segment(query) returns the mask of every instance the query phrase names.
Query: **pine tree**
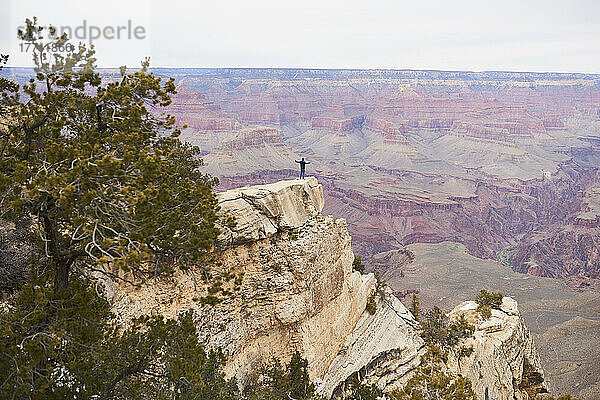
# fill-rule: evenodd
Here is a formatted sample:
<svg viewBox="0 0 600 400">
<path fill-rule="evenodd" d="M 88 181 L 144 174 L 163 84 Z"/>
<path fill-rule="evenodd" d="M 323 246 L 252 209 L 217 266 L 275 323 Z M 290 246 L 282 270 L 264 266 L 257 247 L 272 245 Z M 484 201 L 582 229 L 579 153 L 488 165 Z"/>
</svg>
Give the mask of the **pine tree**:
<svg viewBox="0 0 600 400">
<path fill-rule="evenodd" d="M 0 138 L 0 211 L 3 217 L 15 221 L 26 219 L 35 227 L 54 270 L 54 290 L 68 289 L 71 275 L 82 270 L 98 270 L 116 277 L 123 271 L 138 279 L 169 271 L 174 264 L 184 266 L 202 261 L 217 235 L 217 201 L 213 189 L 217 180 L 200 172 L 199 149 L 178 140 L 180 132 L 171 116 L 159 116 L 160 107 L 168 105 L 176 89 L 173 78 L 164 81 L 149 72 L 149 60 L 144 61 L 140 70 L 129 72 L 122 66 L 120 79 L 105 83 L 94 69 L 94 51 L 81 44 L 75 51 L 62 54 L 49 52 L 53 45 L 65 46 L 67 37 L 57 37 L 55 28 L 41 28 L 35 19 L 26 21 L 26 28 L 19 33 L 22 39 L 34 44 L 35 76 L 20 88 L 15 84 L 2 83 Z"/>
<path fill-rule="evenodd" d="M 412 294 L 410 310 L 416 320 L 418 321 L 419 319 L 420 307 L 419 309 L 420 303 L 419 299 L 416 293 Z"/>
<path fill-rule="evenodd" d="M 488 320 L 491 316 L 491 309 L 499 309 L 502 303 L 503 295 L 501 292 L 493 293 L 495 292 L 489 292 L 483 288 L 477 295 L 475 300 L 478 305 L 477 310 L 482 317 L 482 318 Z"/>
<path fill-rule="evenodd" d="M 190 314 L 171 320 L 145 317 L 136 319 L 125 328 L 116 324 L 97 282 L 90 280 L 90 272 L 98 271 L 117 279 L 138 280 L 172 271 L 173 266 L 184 268 L 203 262 L 217 235 L 218 207 L 213 187 L 217 180 L 200 172 L 199 149 L 181 142 L 173 117 L 160 114 L 160 107 L 168 105 L 175 90 L 174 79 L 162 80 L 150 73 L 147 59 L 139 70 L 130 72 L 122 66 L 120 79 L 105 82 L 94 69 L 94 51 L 82 45 L 65 54 L 51 53 L 49 49 L 66 45 L 67 36 L 57 37 L 55 28 L 41 28 L 34 17 L 18 35 L 34 46 L 35 75 L 24 86 L 0 78 L 0 216 L 41 239 L 35 243 L 50 262 L 50 272 L 29 267 L 30 277 L 26 283 L 8 288 L 17 291 L 0 310 L 0 398 L 27 399 L 207 399 L 232 400 L 239 397 L 235 382 L 225 379 L 223 372 L 225 358 L 218 352 L 205 352 L 198 340 Z M 0 68 L 7 57 L 0 56 Z"/>
<path fill-rule="evenodd" d="M 8 310 L 0 313 L 0 399 L 112 399 L 119 400 L 154 399 L 233 400 L 239 397 L 236 381 L 226 379 L 223 372 L 225 359 L 220 352 L 206 352 L 198 342 L 195 326 L 189 313 L 180 315 L 178 319 L 168 320 L 158 317 L 142 317 L 132 320 L 125 331 L 115 323 L 106 301 L 98 295 L 94 282 L 75 276 L 71 281 L 70 290 L 56 293 L 43 277 L 34 279 L 23 287 L 10 303 Z"/>
<path fill-rule="evenodd" d="M 346 393 L 344 398 L 351 400 L 377 400 L 383 397 L 383 391 L 375 385 L 370 385 L 362 383 L 356 378 L 351 378 L 349 381 L 349 386 L 348 393 Z"/>
<path fill-rule="evenodd" d="M 284 399 L 307 400 L 326 400 L 320 396 L 316 395 L 314 384 L 310 381 L 308 373 L 308 361 L 302 357 L 297 350 L 292 356 L 286 367 L 282 365 L 279 359 L 273 358 L 268 365 L 263 367 L 246 388 L 244 398 L 251 400 L 275 400 Z"/>
</svg>

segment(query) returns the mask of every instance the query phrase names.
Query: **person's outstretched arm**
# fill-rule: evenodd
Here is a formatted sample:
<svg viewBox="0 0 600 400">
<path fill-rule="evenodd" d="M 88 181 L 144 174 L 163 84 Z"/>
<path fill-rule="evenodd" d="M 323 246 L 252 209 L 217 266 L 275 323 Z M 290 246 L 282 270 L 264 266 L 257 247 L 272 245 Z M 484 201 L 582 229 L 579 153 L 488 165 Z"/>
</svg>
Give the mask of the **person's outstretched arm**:
<svg viewBox="0 0 600 400">
<path fill-rule="evenodd" d="M 307 161 L 304 163 L 309 164 L 311 163 Z"/>
<path fill-rule="evenodd" d="M 296 163 L 300 163 L 300 161 L 296 160 L 295 161 Z"/>
</svg>

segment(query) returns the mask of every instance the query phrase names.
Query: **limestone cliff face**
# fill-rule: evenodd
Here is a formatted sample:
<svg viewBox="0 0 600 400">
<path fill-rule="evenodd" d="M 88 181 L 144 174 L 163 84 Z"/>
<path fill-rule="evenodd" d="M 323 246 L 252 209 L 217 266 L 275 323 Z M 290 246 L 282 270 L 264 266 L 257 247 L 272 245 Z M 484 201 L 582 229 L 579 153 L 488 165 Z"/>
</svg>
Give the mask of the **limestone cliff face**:
<svg viewBox="0 0 600 400">
<path fill-rule="evenodd" d="M 345 220 L 321 215 L 324 203 L 322 188 L 314 178 L 230 190 L 219 195 L 222 212 L 234 217 L 236 224 L 231 228 L 225 227 L 217 242 L 211 267 L 237 279 L 239 283 L 223 282 L 224 288 L 231 292 L 214 306 L 201 301 L 209 295 L 209 284 L 201 282 L 199 271 L 181 272 L 138 289 L 127 286 L 115 286 L 112 298 L 114 311 L 124 321 L 141 314 L 160 314 L 171 318 L 183 311 L 192 310 L 201 340 L 210 348 L 221 348 L 228 357 L 226 373 L 244 384 L 251 369 L 274 355 L 285 362 L 298 349 L 308 361 L 310 377 L 317 383 L 318 392 L 329 397 L 339 392 L 348 378 L 355 376 L 389 391 L 404 384 L 418 364 L 424 347 L 413 316 L 389 289 L 378 287 L 373 274 L 363 275 L 352 271 L 353 254 Z M 470 377 L 479 393 L 485 387 L 507 394 L 523 374 L 525 358 L 535 368 L 539 367 L 537 354 L 515 306 L 500 314 L 496 312 L 488 324 L 497 321 L 498 329 L 492 332 L 482 323 L 473 341 L 476 354 L 449 367 Z M 377 305 L 374 315 L 366 311 L 367 298 L 374 295 Z"/>
<path fill-rule="evenodd" d="M 464 302 L 451 311 L 450 318 L 457 317 L 462 314 L 470 322 L 475 324 L 476 330 L 473 337 L 466 340 L 464 345 L 473 348 L 473 354 L 468 357 L 452 357 L 449 361 L 449 368 L 471 379 L 475 391 L 479 399 L 486 400 L 522 400 L 533 399 L 537 393 L 544 390 L 544 375 L 540 362 L 539 355 L 529 331 L 520 315 L 516 301 L 509 297 L 504 297 L 500 310 L 493 310 L 490 319 L 483 321 L 478 316 L 476 303 L 472 301 Z"/>
<path fill-rule="evenodd" d="M 221 348 L 228 357 L 227 374 L 236 375 L 243 385 L 248 369 L 272 356 L 276 356 L 285 361 L 298 349 L 309 361 L 311 379 L 321 379 L 362 316 L 366 306 L 366 302 L 375 285 L 374 275 L 363 275 L 352 271 L 353 254 L 345 221 L 320 214 L 323 207 L 323 191 L 314 177 L 302 181 L 296 180 L 233 190 L 218 195 L 222 211 L 235 218 L 237 224 L 231 229 L 225 228 L 217 243 L 216 262 L 226 271 L 243 276 L 241 284 L 235 293 L 214 306 L 203 304 L 197 299 L 208 294 L 206 288 L 193 275 L 180 273 L 167 281 L 158 282 L 139 290 L 124 287 L 117 291 L 114 308 L 123 319 L 142 314 L 157 313 L 172 317 L 185 310 L 193 309 L 201 340 L 210 347 Z"/>
</svg>

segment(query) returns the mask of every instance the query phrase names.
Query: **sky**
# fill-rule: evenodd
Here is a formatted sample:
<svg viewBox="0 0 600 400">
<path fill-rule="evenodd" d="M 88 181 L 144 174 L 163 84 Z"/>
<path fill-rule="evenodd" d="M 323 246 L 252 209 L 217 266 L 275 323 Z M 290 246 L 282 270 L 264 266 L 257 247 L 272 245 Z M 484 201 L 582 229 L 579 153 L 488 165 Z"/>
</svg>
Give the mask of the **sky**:
<svg viewBox="0 0 600 400">
<path fill-rule="evenodd" d="M 135 66 L 146 56 L 151 57 L 153 66 L 176 67 L 244 67 L 365 68 L 464 70 L 475 71 L 490 70 L 572 72 L 600 73 L 600 0 L 493 0 L 464 1 L 458 0 L 365 0 L 247 0 L 243 1 L 221 0 L 147 0 L 0 0 L 0 52 L 10 54 L 10 64 L 14 66 L 31 65 L 31 53 L 17 40 L 15 32 L 26 17 L 38 16 L 42 25 L 51 24 L 75 29 L 80 26 L 80 41 L 89 42 L 90 36 L 102 31 L 108 34 L 93 41 L 100 67 Z M 121 38 L 114 37 L 119 25 Z M 132 34 L 137 27 L 137 38 Z"/>
</svg>

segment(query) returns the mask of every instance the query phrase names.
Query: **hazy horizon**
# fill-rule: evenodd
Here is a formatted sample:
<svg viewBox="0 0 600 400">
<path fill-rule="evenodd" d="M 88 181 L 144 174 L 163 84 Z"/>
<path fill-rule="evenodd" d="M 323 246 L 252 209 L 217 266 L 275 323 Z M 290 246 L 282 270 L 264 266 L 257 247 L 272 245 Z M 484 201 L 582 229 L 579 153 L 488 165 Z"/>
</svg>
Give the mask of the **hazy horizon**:
<svg viewBox="0 0 600 400">
<path fill-rule="evenodd" d="M 137 0 L 125 2 L 115 0 L 80 2 L 65 0 L 52 2 L 0 0 L 0 48 L 11 55 L 10 66 L 31 66 L 29 54 L 20 47 L 13 32 L 25 17 L 38 16 L 41 23 L 76 28 L 84 23 L 102 29 L 130 24 L 143 32 L 143 39 L 95 40 L 99 67 L 137 66 L 144 57 L 150 56 L 154 67 L 175 68 L 278 68 L 301 69 L 373 69 L 406 70 L 586 73 L 600 73 L 600 2 L 587 0 L 549 2 L 540 0 L 491 2 L 464 1 L 452 3 L 436 0 L 429 0 L 416 3 L 405 1 L 322 1 L 310 0 L 297 3 L 262 0 L 254 2 L 198 2 L 174 0 L 167 3 Z"/>
<path fill-rule="evenodd" d="M 509 70 L 461 70 L 439 69 L 424 69 L 402 68 L 324 68 L 302 67 L 271 67 L 267 66 L 263 67 L 259 66 L 254 67 L 234 66 L 209 67 L 199 66 L 160 66 L 152 65 L 148 68 L 152 70 L 158 69 L 173 70 L 179 69 L 182 70 L 290 70 L 323 71 L 369 71 L 422 72 L 457 73 L 471 73 L 475 74 L 498 73 L 532 74 L 587 75 L 600 76 L 600 72 L 545 71 Z M 4 67 L 7 71 L 11 69 L 33 69 L 33 66 L 21 65 L 10 65 Z M 97 70 L 118 70 L 120 66 L 105 66 L 103 67 L 96 67 Z M 137 66 L 126 66 L 137 70 Z"/>
</svg>

